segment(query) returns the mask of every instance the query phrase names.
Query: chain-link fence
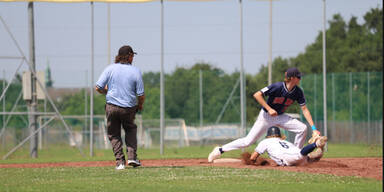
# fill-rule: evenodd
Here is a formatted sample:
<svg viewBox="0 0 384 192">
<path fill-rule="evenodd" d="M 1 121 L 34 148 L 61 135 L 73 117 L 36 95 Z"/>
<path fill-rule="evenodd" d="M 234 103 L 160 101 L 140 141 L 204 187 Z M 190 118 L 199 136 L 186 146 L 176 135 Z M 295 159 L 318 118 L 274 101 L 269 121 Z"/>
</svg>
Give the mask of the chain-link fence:
<svg viewBox="0 0 384 192">
<path fill-rule="evenodd" d="M 327 124 L 328 136 L 331 142 L 342 143 L 349 143 L 382 144 L 382 137 L 383 95 L 383 77 L 382 72 L 358 72 L 354 73 L 331 73 L 326 75 L 327 89 Z M 323 133 L 323 125 L 324 120 L 323 109 L 323 78 L 322 74 L 312 74 L 304 76 L 301 82 L 301 86 L 304 90 L 308 106 L 310 110 L 316 125 Z"/>
<path fill-rule="evenodd" d="M 240 125 L 239 87 L 238 74 L 229 75 L 220 73 L 220 71 L 203 71 L 195 70 L 192 74 L 190 70 L 180 69 L 171 75 L 166 75 L 166 110 L 167 114 L 165 122 L 164 143 L 166 147 L 181 147 L 186 146 L 224 143 L 240 137 L 242 132 Z M 330 142 L 337 143 L 382 144 L 382 72 L 366 72 L 364 73 L 332 73 L 327 75 L 327 133 Z M 75 146 L 75 141 L 84 149 L 89 148 L 90 144 L 89 117 L 89 92 L 84 89 L 57 89 L 50 92 L 58 108 L 63 114 L 65 121 L 74 133 L 72 138 L 59 119 L 55 119 L 39 132 L 38 142 L 40 149 L 60 145 Z M 151 84 L 151 80 L 158 78 L 155 74 L 152 78 L 145 79 L 147 87 L 147 99 L 144 111 L 137 117 L 136 122 L 138 126 L 138 146 L 149 148 L 160 147 L 160 130 L 158 92 L 158 84 Z M 305 93 L 307 104 L 317 128 L 324 134 L 322 74 L 312 74 L 302 77 L 301 86 Z M 27 114 L 19 115 L 2 115 L 0 119 L 3 125 L 0 138 L 1 150 L 8 151 L 24 140 L 30 133 Z M 95 100 L 95 107 L 98 111 L 94 117 L 94 147 L 100 149 L 110 149 L 110 144 L 107 136 L 103 111 L 105 101 L 100 94 Z M 26 103 L 22 99 L 17 102 L 17 96 L 21 87 L 16 81 L 10 88 L 11 92 L 7 96 L 4 111 L 17 113 L 26 110 Z M 39 111 L 52 111 L 49 104 L 39 101 Z M 38 121 L 40 127 L 54 114 L 50 116 L 39 116 Z M 294 141 L 294 133 L 285 132 L 289 140 Z M 297 115 L 300 120 L 306 122 L 302 115 Z M 252 124 L 247 124 L 247 131 L 251 128 Z M 182 80 L 175 78 L 178 76 L 183 76 Z M 70 111 L 78 115 L 69 115 Z M 22 146 L 27 148 L 28 144 Z M 310 137 L 310 131 L 307 137 Z"/>
<path fill-rule="evenodd" d="M 37 133 L 38 137 L 38 145 L 39 149 L 45 149 L 60 146 L 65 146 L 76 147 L 77 144 L 80 148 L 86 149 L 90 147 L 90 134 L 89 127 L 85 126 L 89 120 L 89 116 L 77 115 L 63 117 L 66 123 L 70 128 L 72 135 L 66 129 L 60 118 L 54 116 L 40 116 L 38 119 L 38 127 L 41 128 Z M 164 145 L 168 147 L 182 147 L 194 145 L 201 145 L 211 141 L 226 141 L 239 137 L 240 129 L 239 125 L 224 124 L 208 125 L 201 127 L 187 126 L 184 119 L 165 119 Z M 151 119 L 143 120 L 141 115 L 137 115 L 136 121 L 137 127 L 137 132 L 138 146 L 146 148 L 160 148 L 160 119 Z M 25 141 L 31 133 L 27 127 L 20 129 L 8 127 L 2 131 L 0 138 L 2 146 L 0 150 L 9 151 L 13 149 L 19 149 L 16 147 L 21 143 L 29 143 Z M 100 115 L 94 115 L 93 146 L 98 149 L 112 149 L 108 137 L 106 125 L 106 119 Z M 125 132 L 122 131 L 122 138 L 124 142 Z M 27 149 L 27 144 L 21 147 Z M 52 117 L 55 119 L 51 120 Z"/>
</svg>

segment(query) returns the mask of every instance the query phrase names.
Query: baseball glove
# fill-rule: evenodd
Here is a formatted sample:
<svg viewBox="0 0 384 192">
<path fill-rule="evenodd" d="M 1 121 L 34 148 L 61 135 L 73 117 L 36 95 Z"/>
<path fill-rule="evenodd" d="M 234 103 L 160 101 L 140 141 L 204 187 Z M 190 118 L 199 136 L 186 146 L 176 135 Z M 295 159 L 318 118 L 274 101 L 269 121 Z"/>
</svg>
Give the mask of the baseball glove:
<svg viewBox="0 0 384 192">
<path fill-rule="evenodd" d="M 316 162 L 320 160 L 322 158 L 323 154 L 323 149 L 321 148 L 316 148 L 314 151 L 308 154 L 308 162 Z"/>
<path fill-rule="evenodd" d="M 247 165 L 251 165 L 260 166 L 269 165 L 269 162 L 262 157 L 259 156 L 256 160 L 252 160 L 250 159 L 251 155 L 249 152 L 245 152 L 241 154 L 241 156 L 243 164 Z"/>
<path fill-rule="evenodd" d="M 315 142 L 317 138 L 321 137 L 320 136 L 320 132 L 316 130 L 315 129 L 312 133 L 312 137 L 308 140 L 308 143 L 311 144 Z"/>
<path fill-rule="evenodd" d="M 249 152 L 245 152 L 241 154 L 241 156 L 243 164 L 248 165 L 252 165 L 256 162 L 250 159 L 251 155 Z"/>
</svg>

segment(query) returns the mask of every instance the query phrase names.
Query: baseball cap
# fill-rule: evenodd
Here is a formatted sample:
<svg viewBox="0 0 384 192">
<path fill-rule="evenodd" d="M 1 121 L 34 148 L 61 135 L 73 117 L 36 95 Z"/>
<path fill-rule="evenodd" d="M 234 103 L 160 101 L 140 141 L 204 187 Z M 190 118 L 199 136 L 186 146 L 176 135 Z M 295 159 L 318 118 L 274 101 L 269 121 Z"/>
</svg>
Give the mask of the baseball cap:
<svg viewBox="0 0 384 192">
<path fill-rule="evenodd" d="M 301 78 L 302 74 L 296 67 L 291 68 L 287 69 L 286 73 L 286 77 L 294 77 Z"/>
<path fill-rule="evenodd" d="M 133 54 L 137 54 L 137 53 L 133 51 L 132 47 L 128 45 L 125 45 L 121 47 L 118 52 L 118 55 L 126 55 Z"/>
</svg>

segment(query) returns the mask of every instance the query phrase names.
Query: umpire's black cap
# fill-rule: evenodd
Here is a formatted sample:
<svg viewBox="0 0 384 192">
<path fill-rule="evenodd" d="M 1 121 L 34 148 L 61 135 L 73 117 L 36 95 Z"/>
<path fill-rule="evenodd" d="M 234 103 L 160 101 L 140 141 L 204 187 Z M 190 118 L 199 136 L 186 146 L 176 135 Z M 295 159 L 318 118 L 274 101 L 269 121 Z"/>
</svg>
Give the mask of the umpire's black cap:
<svg viewBox="0 0 384 192">
<path fill-rule="evenodd" d="M 128 45 L 126 45 L 122 46 L 119 50 L 118 55 L 122 56 L 124 55 L 137 54 L 137 53 L 133 51 L 132 47 Z"/>
<path fill-rule="evenodd" d="M 295 67 L 287 69 L 286 74 L 286 76 L 287 78 L 292 77 L 296 77 L 300 79 L 301 79 L 302 73 Z"/>
</svg>

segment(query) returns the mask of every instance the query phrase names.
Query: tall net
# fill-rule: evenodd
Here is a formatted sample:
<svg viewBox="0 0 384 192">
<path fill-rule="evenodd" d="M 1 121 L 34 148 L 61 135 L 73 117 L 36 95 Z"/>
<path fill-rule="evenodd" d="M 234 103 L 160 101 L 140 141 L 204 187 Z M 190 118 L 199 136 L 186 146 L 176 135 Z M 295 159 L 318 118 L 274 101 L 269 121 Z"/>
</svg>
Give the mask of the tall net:
<svg viewBox="0 0 384 192">
<path fill-rule="evenodd" d="M 383 95 L 383 84 L 382 72 L 358 72 L 354 73 L 333 73 L 327 74 L 327 118 L 328 136 L 330 141 L 340 143 L 354 143 L 377 144 L 382 144 L 382 123 L 383 105 L 382 101 Z M 323 132 L 323 124 L 324 120 L 323 111 L 323 76 L 320 74 L 304 75 L 301 86 L 305 93 L 307 103 L 317 127 Z"/>
</svg>

